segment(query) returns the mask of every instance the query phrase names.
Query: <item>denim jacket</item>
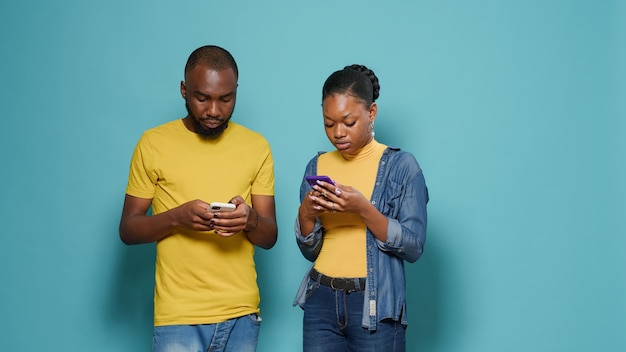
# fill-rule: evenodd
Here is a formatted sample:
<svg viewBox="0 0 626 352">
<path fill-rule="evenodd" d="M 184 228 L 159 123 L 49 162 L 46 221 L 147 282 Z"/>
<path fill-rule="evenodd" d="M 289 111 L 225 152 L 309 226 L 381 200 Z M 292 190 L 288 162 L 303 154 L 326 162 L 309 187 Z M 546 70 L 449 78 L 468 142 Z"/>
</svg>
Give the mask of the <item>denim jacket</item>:
<svg viewBox="0 0 626 352">
<path fill-rule="evenodd" d="M 377 322 L 389 318 L 407 325 L 405 276 L 403 260 L 413 263 L 422 255 L 426 236 L 428 192 L 421 168 L 412 154 L 388 146 L 380 159 L 375 183 L 370 201 L 380 212 L 388 218 L 387 241 L 382 243 L 367 229 L 366 247 L 367 265 L 367 277 L 364 295 L 362 326 L 375 331 Z M 300 232 L 299 222 L 296 217 L 295 231 L 297 243 L 304 257 L 313 263 L 318 255 L 322 246 L 324 230 L 320 221 L 317 217 L 313 232 L 304 236 Z M 310 266 L 300 286 L 293 304 L 303 307 L 310 287 L 309 273 L 313 265 Z M 316 175 L 318 158 L 321 152 L 307 164 L 305 175 Z M 304 179 L 299 190 L 301 202 L 311 188 Z"/>
</svg>

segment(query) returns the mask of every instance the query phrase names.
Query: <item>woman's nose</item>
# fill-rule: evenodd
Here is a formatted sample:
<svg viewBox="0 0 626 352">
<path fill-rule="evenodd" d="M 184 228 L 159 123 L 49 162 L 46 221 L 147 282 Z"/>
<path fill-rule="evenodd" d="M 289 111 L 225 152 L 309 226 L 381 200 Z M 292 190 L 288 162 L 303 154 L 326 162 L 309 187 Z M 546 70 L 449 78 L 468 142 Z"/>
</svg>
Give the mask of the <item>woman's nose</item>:
<svg viewBox="0 0 626 352">
<path fill-rule="evenodd" d="M 345 136 L 345 128 L 344 128 L 339 124 L 337 124 L 334 129 L 333 134 L 335 138 L 340 138 Z"/>
</svg>

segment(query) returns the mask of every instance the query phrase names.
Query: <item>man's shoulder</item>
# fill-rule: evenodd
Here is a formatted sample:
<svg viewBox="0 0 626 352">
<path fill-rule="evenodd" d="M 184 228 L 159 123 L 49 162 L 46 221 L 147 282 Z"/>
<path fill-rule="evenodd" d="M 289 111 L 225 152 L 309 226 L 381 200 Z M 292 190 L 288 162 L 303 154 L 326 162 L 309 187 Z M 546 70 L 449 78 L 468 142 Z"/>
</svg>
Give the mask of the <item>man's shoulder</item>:
<svg viewBox="0 0 626 352">
<path fill-rule="evenodd" d="M 150 128 L 145 131 L 145 133 L 155 133 L 153 132 L 160 133 L 158 132 L 173 130 L 178 129 L 182 126 L 184 126 L 181 119 L 178 119 L 174 120 L 168 121 L 156 126 Z"/>
<path fill-rule="evenodd" d="M 239 123 L 238 123 L 231 121 L 229 123 L 229 128 L 231 128 L 233 132 L 241 133 L 252 134 L 256 134 L 260 135 L 260 133 L 254 130 Z"/>
<path fill-rule="evenodd" d="M 259 132 L 251 129 L 243 125 L 234 122 L 230 122 L 228 128 L 232 130 L 230 131 L 239 138 L 243 138 L 247 140 L 253 141 L 257 141 L 267 143 L 266 138 Z"/>
<path fill-rule="evenodd" d="M 144 131 L 141 139 L 144 140 L 148 139 L 152 142 L 165 139 L 167 140 L 171 139 L 175 136 L 184 133 L 184 125 L 180 119 L 172 120 L 150 128 Z"/>
</svg>

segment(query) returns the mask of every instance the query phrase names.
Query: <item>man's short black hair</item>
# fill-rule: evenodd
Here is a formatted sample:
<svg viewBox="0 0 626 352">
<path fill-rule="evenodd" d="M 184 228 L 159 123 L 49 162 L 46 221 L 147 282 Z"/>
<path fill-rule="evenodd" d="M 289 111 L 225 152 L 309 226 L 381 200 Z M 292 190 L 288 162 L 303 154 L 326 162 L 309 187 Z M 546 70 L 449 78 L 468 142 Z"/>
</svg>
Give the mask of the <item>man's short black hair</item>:
<svg viewBox="0 0 626 352">
<path fill-rule="evenodd" d="M 200 63 L 212 69 L 218 71 L 230 68 L 232 68 L 237 78 L 238 76 L 238 70 L 236 62 L 232 55 L 226 50 L 218 46 L 212 45 L 208 45 L 195 49 L 190 55 L 186 64 L 184 73 L 187 73 Z"/>
</svg>

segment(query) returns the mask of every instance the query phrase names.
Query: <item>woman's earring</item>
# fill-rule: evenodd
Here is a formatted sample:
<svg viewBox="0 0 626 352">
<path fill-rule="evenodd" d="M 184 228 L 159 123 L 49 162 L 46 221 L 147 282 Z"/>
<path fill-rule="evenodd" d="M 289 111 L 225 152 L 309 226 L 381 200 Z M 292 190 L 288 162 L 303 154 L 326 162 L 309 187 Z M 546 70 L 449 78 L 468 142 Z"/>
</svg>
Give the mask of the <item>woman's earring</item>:
<svg viewBox="0 0 626 352">
<path fill-rule="evenodd" d="M 374 124 L 372 121 L 370 124 L 371 134 L 373 138 L 375 135 L 374 128 Z"/>
</svg>

